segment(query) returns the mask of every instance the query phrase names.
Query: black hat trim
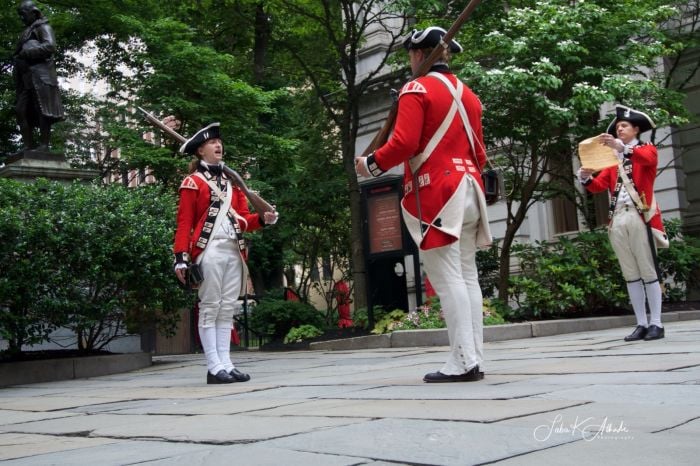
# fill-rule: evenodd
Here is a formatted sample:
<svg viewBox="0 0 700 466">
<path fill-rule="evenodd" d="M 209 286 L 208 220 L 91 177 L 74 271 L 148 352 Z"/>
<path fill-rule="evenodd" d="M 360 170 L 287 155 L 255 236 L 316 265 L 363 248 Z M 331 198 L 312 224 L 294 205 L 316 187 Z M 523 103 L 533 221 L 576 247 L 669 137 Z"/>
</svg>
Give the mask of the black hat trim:
<svg viewBox="0 0 700 466">
<path fill-rule="evenodd" d="M 616 116 L 608 126 L 607 129 L 607 133 L 617 137 L 616 126 L 619 121 L 627 121 L 639 128 L 640 134 L 656 128 L 656 126 L 652 119 L 645 113 L 620 105 L 616 105 Z"/>
<path fill-rule="evenodd" d="M 443 42 L 442 39 L 447 32 L 442 28 L 435 26 L 426 28 L 425 30 L 413 30 L 403 42 L 404 47 L 408 50 L 414 49 L 433 48 L 439 45 Z M 449 49 L 451 53 L 459 53 L 463 51 L 462 47 L 456 40 L 452 39 L 449 43 Z"/>
<path fill-rule="evenodd" d="M 182 144 L 179 151 L 182 153 L 195 154 L 197 149 L 205 142 L 210 139 L 220 139 L 220 122 L 215 122 L 201 129 L 190 138 Z"/>
</svg>

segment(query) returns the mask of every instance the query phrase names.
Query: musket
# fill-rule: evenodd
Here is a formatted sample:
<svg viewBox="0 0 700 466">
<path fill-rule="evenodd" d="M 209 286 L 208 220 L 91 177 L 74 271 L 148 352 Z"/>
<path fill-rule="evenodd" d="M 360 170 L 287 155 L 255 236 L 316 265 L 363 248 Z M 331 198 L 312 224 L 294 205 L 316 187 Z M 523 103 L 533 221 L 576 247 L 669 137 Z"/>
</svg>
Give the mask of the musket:
<svg viewBox="0 0 700 466">
<path fill-rule="evenodd" d="M 442 47 L 439 46 L 434 48 L 429 56 L 424 59 L 410 79 L 413 80 L 428 73 L 433 64 L 443 55 L 444 48 L 448 47 L 449 41 L 452 40 L 459 30 L 469 17 L 473 11 L 480 4 L 481 0 L 471 0 L 452 25 L 443 37 L 442 42 Z M 367 156 L 386 142 L 393 128 L 397 115 L 398 102 L 394 101 L 383 126 L 362 154 L 363 157 Z"/>
<path fill-rule="evenodd" d="M 231 178 L 232 182 L 240 188 L 246 196 L 258 214 L 262 215 L 266 212 L 275 212 L 275 208 L 261 197 L 254 191 L 249 189 L 242 177 L 236 171 L 224 164 L 223 171 Z M 144 115 L 147 121 L 162 131 L 172 139 L 181 144 L 185 142 L 187 139 L 168 126 L 164 124 L 152 114 L 141 107 L 137 107 Z"/>
</svg>

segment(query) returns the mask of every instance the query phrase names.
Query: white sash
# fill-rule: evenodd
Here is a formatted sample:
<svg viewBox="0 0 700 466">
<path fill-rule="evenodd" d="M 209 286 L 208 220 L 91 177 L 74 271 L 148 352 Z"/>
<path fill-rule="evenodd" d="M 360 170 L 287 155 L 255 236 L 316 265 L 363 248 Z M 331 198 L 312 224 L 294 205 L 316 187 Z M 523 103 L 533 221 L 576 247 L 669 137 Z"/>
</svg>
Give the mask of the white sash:
<svg viewBox="0 0 700 466">
<path fill-rule="evenodd" d="M 629 195 L 636 207 L 638 211 L 642 213 L 645 223 L 649 223 L 652 217 L 656 214 L 658 207 L 655 195 L 652 192 L 652 202 L 646 211 L 638 193 L 627 174 L 622 161 L 618 162 L 618 172 Z M 652 236 L 653 235 L 655 244 L 657 248 L 669 248 L 669 243 L 668 238 L 661 232 L 651 227 Z"/>
<path fill-rule="evenodd" d="M 235 217 L 242 220 L 247 224 L 244 218 L 239 215 L 231 206 L 233 195 L 232 183 L 227 179 L 227 191 L 228 195 L 225 195 L 217 185 L 209 180 L 200 172 L 194 173 L 205 181 L 218 197 L 223 201 L 216 219 L 215 224 L 212 230 L 213 235 L 221 225 L 221 223 L 227 216 L 228 210 L 233 210 Z M 237 248 L 241 257 L 242 271 L 241 288 L 239 291 L 239 296 L 243 296 L 247 291 L 247 280 L 249 272 L 246 262 L 239 248 Z M 201 262 L 208 248 L 206 247 L 197 258 L 197 264 Z M 240 240 L 242 238 L 237 238 L 236 241 Z"/>
<path fill-rule="evenodd" d="M 214 193 L 218 196 L 221 201 L 220 209 L 217 215 L 212 231 L 212 236 L 220 227 L 222 222 L 226 217 L 227 212 L 231 206 L 232 194 L 232 189 L 231 184 L 227 179 L 227 189 L 228 195 L 222 192 L 217 185 L 209 180 L 199 171 L 194 174 L 207 183 Z M 202 260 L 208 249 L 207 247 L 209 243 L 209 240 L 203 251 L 198 255 L 196 262 L 199 264 Z"/>
<path fill-rule="evenodd" d="M 452 84 L 442 73 L 432 72 L 427 75 L 438 78 L 442 82 L 452 95 L 454 103 L 456 103 L 460 116 L 463 122 L 472 152 L 476 158 L 476 154 L 474 140 L 475 138 L 473 128 L 472 128 L 467 116 L 466 110 L 461 99 L 464 87 L 461 81 L 457 80 L 457 84 L 456 89 Z"/>
<path fill-rule="evenodd" d="M 475 141 L 480 144 L 482 143 L 476 138 L 475 133 L 469 121 L 466 110 L 461 99 L 464 86 L 460 79 L 456 79 L 457 85 L 456 89 L 452 84 L 442 73 L 432 72 L 427 75 L 438 78 L 446 87 L 453 96 L 453 100 L 456 104 L 466 132 L 473 155 L 476 159 Z M 487 205 L 483 191 L 476 183 L 472 183 L 473 189 L 476 189 L 480 208 L 481 218 L 479 229 L 477 233 L 477 246 L 484 247 L 491 245 L 492 239 L 489 222 L 486 214 L 487 210 Z M 485 155 L 485 148 L 482 147 Z"/>
<path fill-rule="evenodd" d="M 460 87 L 457 92 L 458 97 L 455 98 L 446 116 L 422 152 L 408 160 L 412 173 L 416 173 L 422 165 L 430 156 L 444 136 L 449 128 L 458 110 L 458 102 L 461 103 L 461 95 L 464 87 Z M 443 79 L 446 79 L 439 73 L 432 72 L 427 74 L 430 76 L 438 76 Z"/>
</svg>

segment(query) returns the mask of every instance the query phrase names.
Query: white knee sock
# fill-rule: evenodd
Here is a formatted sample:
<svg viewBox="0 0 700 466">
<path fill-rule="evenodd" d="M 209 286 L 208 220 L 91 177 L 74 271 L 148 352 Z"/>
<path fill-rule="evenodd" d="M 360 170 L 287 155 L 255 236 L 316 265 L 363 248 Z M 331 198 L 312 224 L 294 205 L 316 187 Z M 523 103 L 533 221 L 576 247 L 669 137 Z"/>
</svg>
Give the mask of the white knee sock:
<svg viewBox="0 0 700 466">
<path fill-rule="evenodd" d="M 637 325 L 640 325 L 644 327 L 648 327 L 646 312 L 644 284 L 640 279 L 636 281 L 627 283 L 627 287 L 630 299 L 637 321 Z"/>
<path fill-rule="evenodd" d="M 224 367 L 217 352 L 217 329 L 214 327 L 198 327 L 199 331 L 200 339 L 206 358 L 208 371 L 213 375 L 216 375 L 219 371 L 224 370 Z"/>
<path fill-rule="evenodd" d="M 644 287 L 646 291 L 647 300 L 649 304 L 650 312 L 650 325 L 654 325 L 662 328 L 661 319 L 662 297 L 662 293 L 659 281 L 656 281 L 652 283 L 645 283 Z"/>
<path fill-rule="evenodd" d="M 234 366 L 230 358 L 231 328 L 216 327 L 216 348 L 218 355 L 220 361 L 226 371 L 229 372 L 234 368 Z"/>
</svg>

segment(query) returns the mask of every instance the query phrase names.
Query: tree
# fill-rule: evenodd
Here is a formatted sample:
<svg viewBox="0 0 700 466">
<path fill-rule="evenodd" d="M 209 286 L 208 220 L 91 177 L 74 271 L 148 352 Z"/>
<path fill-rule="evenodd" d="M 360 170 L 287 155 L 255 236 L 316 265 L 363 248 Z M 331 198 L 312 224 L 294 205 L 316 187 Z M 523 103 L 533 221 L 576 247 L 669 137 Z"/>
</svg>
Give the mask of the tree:
<svg viewBox="0 0 700 466">
<path fill-rule="evenodd" d="M 162 240 L 174 229 L 175 198 L 154 186 L 126 189 L 118 185 L 107 187 L 79 184 L 67 185 L 40 180 L 30 185 L 0 178 L 0 239 L 5 247 L 0 252 L 0 258 L 4 265 L 0 279 L 0 332 L 10 343 L 10 352 L 20 352 L 23 344 L 31 344 L 46 340 L 51 330 L 62 325 L 75 331 L 79 350 L 90 350 L 102 348 L 111 341 L 124 335 L 128 329 L 137 331 L 143 325 L 156 324 L 167 335 L 174 327 L 179 310 L 191 300 L 178 286 L 172 274 L 172 259 L 169 245 Z"/>
<path fill-rule="evenodd" d="M 345 175 L 350 209 L 350 253 L 355 295 L 355 306 L 362 307 L 366 306 L 366 276 L 362 238 L 362 224 L 359 184 L 354 167 L 356 151 L 355 143 L 361 123 L 359 111 L 362 96 L 386 69 L 390 57 L 401 36 L 405 34 L 408 19 L 403 11 L 421 2 L 387 2 L 380 0 L 301 1 L 274 0 L 275 10 L 284 15 L 285 22 L 273 21 L 276 26 L 272 34 L 274 43 L 286 51 L 297 69 L 302 72 L 307 85 L 312 87 L 325 110 L 325 114 L 335 127 L 335 135 Z M 361 73 L 358 69 L 359 56 L 367 38 L 372 32 L 383 35 L 383 50 L 375 65 Z"/>
<path fill-rule="evenodd" d="M 531 207 L 537 203 L 559 197 L 575 202 L 577 192 L 573 184 L 572 160 L 576 155 L 576 142 L 603 131 L 609 118 L 600 119 L 599 110 L 604 103 L 616 102 L 647 109 L 658 126 L 682 124 L 687 121 L 687 113 L 682 104 L 682 94 L 665 86 L 665 77 L 657 65 L 662 57 L 673 54 L 679 45 L 662 25 L 679 13 L 673 3 L 666 0 L 599 0 L 585 1 L 549 0 L 536 1 L 525 0 L 483 5 L 478 19 L 469 23 L 461 36 L 462 43 L 469 44 L 464 55 L 455 61 L 462 66 L 460 73 L 485 103 L 484 122 L 485 138 L 489 147 L 497 151 L 496 159 L 506 170 L 508 198 L 504 201 L 507 211 L 505 235 L 501 243 L 499 299 L 507 300 L 511 249 L 517 233 Z"/>
</svg>

